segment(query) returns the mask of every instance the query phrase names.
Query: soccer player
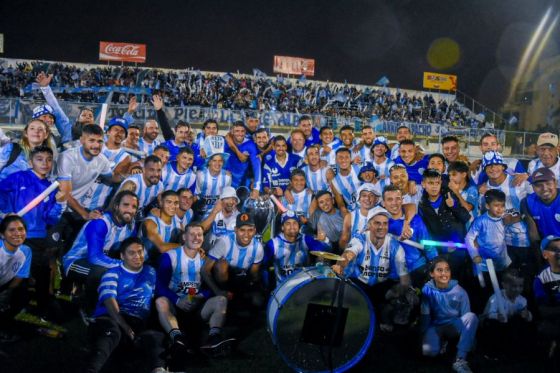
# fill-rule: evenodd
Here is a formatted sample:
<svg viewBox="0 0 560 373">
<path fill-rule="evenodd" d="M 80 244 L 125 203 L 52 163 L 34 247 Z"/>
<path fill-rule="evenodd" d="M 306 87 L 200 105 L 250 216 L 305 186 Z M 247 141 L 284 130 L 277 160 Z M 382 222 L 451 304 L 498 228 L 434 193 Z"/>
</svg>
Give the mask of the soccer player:
<svg viewBox="0 0 560 373">
<path fill-rule="evenodd" d="M 308 164 L 302 166 L 301 169 L 306 174 L 306 186 L 315 194 L 322 190 L 328 190 L 330 186 L 327 180 L 327 172 L 330 169 L 321 165 L 320 152 L 320 146 L 316 144 L 306 148 L 306 163 Z"/>
<path fill-rule="evenodd" d="M 206 219 L 200 223 L 203 228 L 208 238 L 205 242 L 212 246 L 218 237 L 232 233 L 235 231 L 236 219 L 240 212 L 238 211 L 237 206 L 240 202 L 238 197 L 234 188 L 230 186 L 225 186 L 220 195 L 220 199 L 216 204 Z"/>
<path fill-rule="evenodd" d="M 258 198 L 261 188 L 262 177 L 261 166 L 261 161 L 257 156 L 258 152 L 255 143 L 250 139 L 246 139 L 246 128 L 243 122 L 238 121 L 233 124 L 229 134 L 225 136 L 226 142 L 225 152 L 231 155 L 227 161 L 226 169 L 231 173 L 231 185 L 235 188 L 242 186 L 251 187 L 251 198 L 255 199 Z M 249 163 L 252 171 L 252 183 L 249 174 Z"/>
<path fill-rule="evenodd" d="M 468 373 L 472 372 L 469 367 L 466 359 L 468 354 L 474 346 L 478 324 L 478 318 L 470 309 L 469 296 L 456 280 L 451 279 L 451 271 L 449 263 L 443 257 L 438 257 L 431 263 L 429 271 L 431 279 L 422 289 L 421 312 L 421 321 L 420 328 L 423 336 L 422 347 L 423 355 L 433 357 L 439 355 L 446 339 L 459 337 L 456 358 L 452 366 L 454 371 L 461 373 Z"/>
<path fill-rule="evenodd" d="M 283 281 L 288 277 L 310 263 L 309 251 L 330 251 L 330 246 L 323 242 L 319 241 L 310 235 L 304 234 L 300 234 L 300 228 L 302 223 L 297 215 L 294 211 L 289 210 L 281 215 L 281 233 L 267 242 L 265 249 L 265 264 L 271 259 L 274 266 L 277 284 Z"/>
<path fill-rule="evenodd" d="M 353 151 L 353 147 L 355 146 L 354 141 L 354 128 L 349 125 L 345 125 L 340 128 L 339 132 L 340 140 L 343 146 Z M 351 153 L 351 155 L 352 163 L 357 164 L 363 163 L 362 162 L 362 161 L 356 157 L 355 158 L 353 153 Z"/>
<path fill-rule="evenodd" d="M 412 140 L 413 136 L 411 131 L 406 125 L 402 125 L 397 128 L 396 139 L 397 143 L 391 147 L 391 152 L 390 159 L 394 161 L 400 156 L 400 142 L 406 140 Z"/>
<path fill-rule="evenodd" d="M 161 254 L 177 247 L 180 246 L 180 239 L 183 228 L 180 219 L 176 216 L 176 212 L 179 208 L 179 196 L 174 190 L 167 190 L 160 195 L 160 205 L 159 216 L 150 215 L 143 221 L 143 233 L 145 246 L 149 257 L 149 263 L 156 264 Z"/>
<path fill-rule="evenodd" d="M 418 184 L 422 183 L 422 175 L 428 164 L 428 156 L 425 156 L 419 152 L 413 140 L 404 140 L 399 143 L 399 156 L 394 160 L 396 164 L 400 164 L 406 167 L 408 178 Z"/>
<path fill-rule="evenodd" d="M 274 152 L 266 156 L 265 157 L 263 172 L 263 179 L 262 183 L 265 193 L 273 193 L 279 198 L 283 196 L 285 190 L 290 183 L 290 176 L 292 172 L 302 164 L 302 159 L 298 156 L 287 152 L 287 144 L 286 139 L 280 135 L 275 137 L 274 145 L 273 146 Z"/>
<path fill-rule="evenodd" d="M 144 265 L 144 248 L 140 240 L 134 237 L 129 237 L 122 242 L 119 249 L 121 261 L 119 265 L 108 270 L 102 277 L 100 282 L 98 302 L 93 315 L 95 322 L 90 324 L 90 331 L 93 336 L 93 343 L 91 353 L 85 364 L 84 372 L 99 372 L 112 354 L 119 345 L 126 345 L 137 348 L 142 352 L 141 357 L 147 358 L 150 370 L 152 373 L 167 372 L 164 368 L 166 362 L 160 357 L 164 351 L 163 344 L 163 333 L 148 329 L 148 324 L 154 296 L 156 280 L 156 273 L 152 267 Z"/>
<path fill-rule="evenodd" d="M 242 213 L 237 216 L 236 221 L 235 233 L 220 237 L 209 252 L 204 265 L 202 275 L 205 282 L 216 295 L 221 295 L 231 299 L 235 297 L 240 299 L 249 298 L 252 305 L 258 307 L 262 306 L 264 299 L 260 291 L 260 281 L 259 270 L 264 255 L 263 248 L 259 240 L 255 237 L 256 233 L 255 222 L 253 216 L 247 213 Z"/>
<path fill-rule="evenodd" d="M 200 206 L 195 209 L 195 216 L 199 216 L 204 220 L 212 210 L 224 188 L 232 185 L 232 177 L 229 171 L 224 170 L 224 159 L 222 154 L 214 154 L 209 157 L 208 164 L 205 169 L 197 171 L 195 194 L 198 198 L 197 204 Z"/>
<path fill-rule="evenodd" d="M 164 190 L 172 190 L 176 191 L 183 187 L 190 188 L 194 193 L 196 178 L 196 174 L 191 170 L 194 160 L 194 154 L 191 148 L 187 146 L 180 149 L 177 156 L 176 161 L 167 163 L 167 164 L 162 170 L 162 179 Z"/>
<path fill-rule="evenodd" d="M 156 155 L 150 155 L 144 161 L 143 173 L 139 174 L 135 174 L 130 176 L 123 181 L 117 193 L 123 191 L 130 191 L 138 196 L 138 210 L 140 213 L 139 217 L 147 215 L 147 211 L 144 211 L 157 197 L 164 189 L 161 181 L 162 167 L 162 162 Z"/>
<path fill-rule="evenodd" d="M 118 266 L 121 261 L 110 256 L 118 251 L 119 244 L 125 239 L 135 235 L 134 220 L 138 207 L 138 198 L 132 191 L 121 191 L 115 197 L 111 211 L 105 213 L 98 218 L 90 221 L 84 225 L 70 250 L 62 259 L 64 273 L 68 279 L 86 284 L 86 295 L 89 301 L 95 303 L 96 291 L 99 280 L 107 269 Z"/>
<path fill-rule="evenodd" d="M 375 136 L 373 128 L 368 125 L 364 125 L 362 129 L 361 139 L 359 143 L 352 148 L 352 157 L 355 162 L 360 163 L 369 162 L 373 162 L 372 154 L 373 150 Z"/>
<path fill-rule="evenodd" d="M 357 207 L 356 202 L 356 193 L 360 185 L 362 184 L 358 177 L 359 171 L 358 166 L 352 164 L 351 159 L 351 152 L 348 148 L 342 147 L 336 150 L 336 164 L 338 168 L 338 171 L 331 181 L 331 189 L 333 192 L 338 206 L 343 216 Z"/>
<path fill-rule="evenodd" d="M 187 188 L 182 188 L 177 191 L 179 198 L 179 208 L 176 212 L 176 215 L 179 219 L 183 227 L 186 227 L 191 221 L 193 219 L 194 213 L 191 207 L 192 207 L 195 198 L 192 191 Z"/>
<path fill-rule="evenodd" d="M 156 146 L 159 145 L 159 141 L 157 139 L 159 135 L 159 125 L 155 119 L 148 119 L 145 123 L 143 128 L 142 135 L 138 142 L 139 149 L 147 155 L 151 155 L 154 151 Z"/>
<path fill-rule="evenodd" d="M 142 156 L 138 154 L 133 154 L 132 150 L 133 151 L 141 152 L 142 150 L 139 146 L 140 132 L 141 130 L 139 126 L 133 124 L 128 127 L 128 134 L 125 141 L 122 144 L 123 148 L 129 154 L 132 163 L 137 162 L 141 160 Z"/>
<path fill-rule="evenodd" d="M 377 203 L 379 196 L 379 192 L 372 183 L 364 183 L 359 187 L 357 192 L 358 200 L 357 202 L 359 207 L 345 216 L 344 219 L 342 231 L 339 242 L 339 248 L 345 248 L 351 238 L 355 234 L 365 232 L 367 225 L 367 217 L 369 212 Z"/>
<path fill-rule="evenodd" d="M 24 220 L 20 217 L 16 215 L 11 215 L 4 218 L 0 223 L 0 233 L 2 238 L 0 242 L 0 342 L 14 341 L 15 337 L 12 330 L 8 330 L 13 326 L 13 317 L 21 311 L 27 305 L 27 278 L 29 278 L 32 258 L 32 254 L 31 249 L 24 244 L 26 237 L 26 226 Z"/>
<path fill-rule="evenodd" d="M 198 147 L 194 144 L 189 143 L 189 134 L 192 130 L 190 125 L 183 121 L 179 121 L 175 128 L 175 135 L 174 139 L 167 140 L 164 144 L 169 150 L 170 154 L 169 161 L 175 161 L 180 149 L 187 146 L 190 146 L 195 154 L 198 155 Z"/>
<path fill-rule="evenodd" d="M 228 299 L 225 294 L 219 294 L 215 292 L 213 296 L 203 285 L 205 285 L 206 277 L 202 271 L 208 259 L 203 259 L 200 254 L 203 241 L 203 229 L 199 224 L 191 223 L 186 228 L 184 235 L 184 245 L 162 255 L 157 274 L 156 292 L 157 296 L 156 303 L 160 324 L 171 339 L 173 344 L 171 351 L 176 355 L 171 358 L 177 358 L 190 348 L 192 342 L 185 337 L 184 332 L 194 327 L 188 323 L 190 315 L 198 315 L 205 321 L 209 322 L 210 329 L 208 341 L 200 348 L 213 355 L 223 354 L 227 352 L 227 348 L 235 339 L 224 339 L 222 330 L 225 323 Z"/>
<path fill-rule="evenodd" d="M 312 145 L 319 144 L 321 143 L 319 130 L 318 130 L 313 126 L 311 117 L 307 115 L 302 115 L 298 120 L 298 128 L 303 131 L 305 138 L 305 146 L 308 147 Z"/>
<path fill-rule="evenodd" d="M 372 162 L 374 167 L 377 171 L 381 189 L 383 189 L 386 185 L 390 184 L 389 175 L 390 177 L 390 170 L 394 163 L 392 160 L 387 157 L 387 154 L 390 150 L 386 138 L 378 135 L 375 139 L 371 148 Z"/>
<path fill-rule="evenodd" d="M 336 155 L 335 151 L 339 148 L 343 146 L 342 142 L 337 138 L 335 138 L 334 133 L 332 128 L 328 126 L 324 126 L 320 129 L 321 149 L 321 160 L 325 161 L 331 168 L 335 168 L 336 164 Z"/>
</svg>

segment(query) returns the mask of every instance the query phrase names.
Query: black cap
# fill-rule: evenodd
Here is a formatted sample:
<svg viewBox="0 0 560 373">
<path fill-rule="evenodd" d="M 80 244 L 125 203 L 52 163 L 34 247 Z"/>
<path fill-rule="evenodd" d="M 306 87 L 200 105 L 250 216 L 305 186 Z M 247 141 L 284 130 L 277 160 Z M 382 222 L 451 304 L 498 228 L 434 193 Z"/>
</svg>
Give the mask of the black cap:
<svg viewBox="0 0 560 373">
<path fill-rule="evenodd" d="M 246 225 L 255 226 L 255 222 L 253 217 L 251 214 L 247 213 L 241 213 L 237 216 L 236 221 L 236 227 L 239 228 Z"/>
</svg>

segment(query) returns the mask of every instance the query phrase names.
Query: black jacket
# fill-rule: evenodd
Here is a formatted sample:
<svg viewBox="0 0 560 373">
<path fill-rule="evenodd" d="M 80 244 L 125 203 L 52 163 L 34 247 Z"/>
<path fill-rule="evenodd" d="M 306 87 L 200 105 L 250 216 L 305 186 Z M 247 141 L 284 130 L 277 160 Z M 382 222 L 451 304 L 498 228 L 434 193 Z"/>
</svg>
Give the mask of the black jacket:
<svg viewBox="0 0 560 373">
<path fill-rule="evenodd" d="M 418 206 L 418 212 L 427 227 L 432 239 L 439 241 L 444 241 L 463 242 L 467 232 L 466 228 L 466 224 L 470 219 L 470 212 L 462 206 L 453 192 L 445 187 L 442 201 L 437 212 L 435 211 L 430 202 L 427 193 L 424 191 L 422 198 Z M 446 205 L 445 198 L 449 191 L 455 202 L 454 207 L 451 208 Z"/>
</svg>

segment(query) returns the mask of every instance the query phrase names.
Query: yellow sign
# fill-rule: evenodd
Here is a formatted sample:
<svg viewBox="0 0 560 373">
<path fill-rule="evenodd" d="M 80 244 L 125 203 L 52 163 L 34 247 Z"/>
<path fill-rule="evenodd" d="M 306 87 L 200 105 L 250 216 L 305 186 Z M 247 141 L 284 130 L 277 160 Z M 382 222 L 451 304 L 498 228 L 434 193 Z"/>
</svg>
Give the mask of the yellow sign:
<svg viewBox="0 0 560 373">
<path fill-rule="evenodd" d="M 432 89 L 453 91 L 457 91 L 457 76 L 453 75 L 441 74 L 429 72 L 424 72 L 423 79 L 423 87 L 428 89 Z"/>
</svg>

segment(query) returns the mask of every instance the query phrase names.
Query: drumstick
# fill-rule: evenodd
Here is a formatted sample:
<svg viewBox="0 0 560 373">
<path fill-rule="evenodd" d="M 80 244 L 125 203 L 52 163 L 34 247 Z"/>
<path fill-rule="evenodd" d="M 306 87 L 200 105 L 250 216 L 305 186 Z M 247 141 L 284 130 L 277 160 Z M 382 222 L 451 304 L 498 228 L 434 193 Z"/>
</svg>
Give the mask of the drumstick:
<svg viewBox="0 0 560 373">
<path fill-rule="evenodd" d="M 278 209 L 281 213 L 284 213 L 289 210 L 284 206 L 283 205 L 272 193 L 270 196 L 270 199 L 274 202 Z"/>
<path fill-rule="evenodd" d="M 489 273 L 493 289 L 496 299 L 497 306 L 499 314 L 503 315 L 507 319 L 507 314 L 503 300 L 497 277 L 492 259 L 486 259 L 487 268 Z"/>
<path fill-rule="evenodd" d="M 40 203 L 51 193 L 59 186 L 59 182 L 58 181 L 54 181 L 49 187 L 31 201 L 24 207 L 19 211 L 18 210 L 17 215 L 21 217 L 35 207 Z"/>
<path fill-rule="evenodd" d="M 108 109 L 108 104 L 106 103 L 102 104 L 102 106 L 99 121 L 99 126 L 103 129 L 104 127 Z"/>
</svg>

